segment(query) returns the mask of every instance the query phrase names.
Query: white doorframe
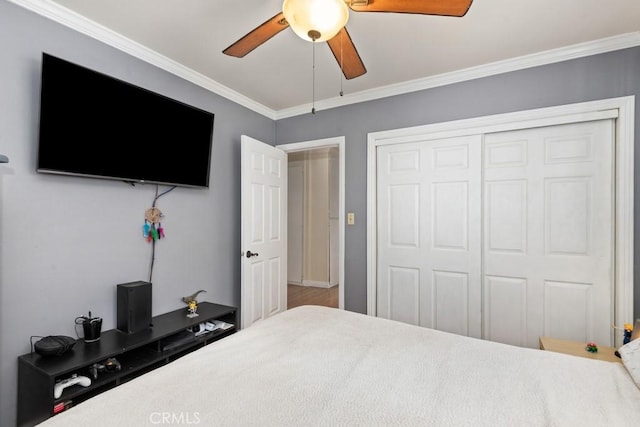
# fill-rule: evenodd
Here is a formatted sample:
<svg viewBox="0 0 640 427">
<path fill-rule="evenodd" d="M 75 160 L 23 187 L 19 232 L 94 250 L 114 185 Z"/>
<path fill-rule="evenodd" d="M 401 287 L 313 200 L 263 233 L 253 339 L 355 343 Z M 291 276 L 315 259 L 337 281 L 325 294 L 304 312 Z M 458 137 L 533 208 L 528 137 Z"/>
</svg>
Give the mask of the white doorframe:
<svg viewBox="0 0 640 427">
<path fill-rule="evenodd" d="M 314 140 L 288 144 L 276 145 L 276 147 L 286 152 L 306 151 L 312 149 L 336 147 L 338 149 L 339 177 L 339 205 L 338 209 L 339 243 L 339 252 L 338 256 L 339 264 L 339 308 L 344 310 L 344 294 L 345 284 L 344 280 L 345 260 L 345 136 Z"/>
<path fill-rule="evenodd" d="M 610 118 L 616 118 L 615 161 L 615 261 L 614 291 L 615 325 L 633 322 L 633 294 L 634 288 L 633 259 L 634 203 L 634 142 L 635 96 L 616 98 L 474 118 L 372 133 L 368 133 L 367 172 L 367 314 L 376 316 L 377 255 L 376 208 L 377 147 L 385 145 L 412 142 L 419 140 L 446 138 L 456 136 L 521 129 Z M 622 344 L 620 337 L 616 333 L 616 345 Z"/>
</svg>

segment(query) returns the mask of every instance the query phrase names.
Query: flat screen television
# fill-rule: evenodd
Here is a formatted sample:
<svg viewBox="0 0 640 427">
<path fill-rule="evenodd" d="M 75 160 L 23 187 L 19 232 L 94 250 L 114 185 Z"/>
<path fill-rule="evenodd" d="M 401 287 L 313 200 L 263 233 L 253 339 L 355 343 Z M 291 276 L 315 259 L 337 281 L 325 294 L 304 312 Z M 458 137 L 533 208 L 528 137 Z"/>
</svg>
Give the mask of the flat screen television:
<svg viewBox="0 0 640 427">
<path fill-rule="evenodd" d="M 39 136 L 37 172 L 118 180 L 133 183 L 151 183 L 200 188 L 208 188 L 209 181 L 214 118 L 214 114 L 56 57 L 44 52 L 42 57 Z"/>
</svg>

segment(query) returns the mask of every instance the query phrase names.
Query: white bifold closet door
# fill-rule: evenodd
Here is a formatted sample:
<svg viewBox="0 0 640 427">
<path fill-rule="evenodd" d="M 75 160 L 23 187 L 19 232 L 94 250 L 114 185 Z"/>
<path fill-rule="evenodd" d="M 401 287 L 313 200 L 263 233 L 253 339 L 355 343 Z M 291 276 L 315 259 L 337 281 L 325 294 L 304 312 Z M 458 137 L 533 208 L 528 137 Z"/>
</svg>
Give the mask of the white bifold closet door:
<svg viewBox="0 0 640 427">
<path fill-rule="evenodd" d="M 377 311 L 379 316 L 455 333 L 522 346 L 536 348 L 542 335 L 581 341 L 593 340 L 603 345 L 611 345 L 613 286 L 613 120 L 601 120 L 581 123 L 383 146 L 378 148 L 378 182 L 377 200 L 378 234 Z"/>
<path fill-rule="evenodd" d="M 539 335 L 585 342 L 591 340 L 604 345 L 611 345 L 613 286 L 613 126 L 612 119 L 485 135 L 484 145 L 484 267 L 484 337 L 490 340 L 537 348 Z"/>
<path fill-rule="evenodd" d="M 378 148 L 377 182 L 378 252 L 378 269 L 377 310 L 378 316 L 455 333 L 477 337 L 481 337 L 481 250 L 481 135 L 470 136 L 384 146 Z"/>
</svg>

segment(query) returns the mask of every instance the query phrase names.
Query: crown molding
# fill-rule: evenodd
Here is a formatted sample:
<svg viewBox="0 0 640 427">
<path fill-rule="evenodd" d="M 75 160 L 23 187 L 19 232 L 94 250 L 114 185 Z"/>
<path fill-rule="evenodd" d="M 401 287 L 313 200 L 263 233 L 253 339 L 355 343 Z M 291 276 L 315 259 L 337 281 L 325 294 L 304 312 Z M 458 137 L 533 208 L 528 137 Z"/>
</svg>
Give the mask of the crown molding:
<svg viewBox="0 0 640 427">
<path fill-rule="evenodd" d="M 275 120 L 276 112 L 269 108 L 177 62 L 89 19 L 56 3 L 49 0 L 7 0 L 13 3 L 97 40 L 175 75 L 269 118 Z"/>
<path fill-rule="evenodd" d="M 381 87 L 318 101 L 315 102 L 315 110 L 319 111 L 333 108 L 432 88 L 524 69 L 617 50 L 640 46 L 640 31 L 610 37 L 597 40 L 508 59 L 478 66 Z M 312 104 L 303 105 L 277 111 L 275 120 L 310 113 Z"/>
<path fill-rule="evenodd" d="M 638 31 L 550 50 L 414 80 L 399 83 L 318 101 L 315 102 L 315 110 L 319 111 L 427 89 L 558 62 L 633 47 L 640 46 L 640 31 Z M 195 84 L 273 120 L 277 120 L 310 113 L 312 107 L 310 103 L 276 111 L 265 106 L 205 76 L 103 26 L 50 0 L 7 0 L 13 3 L 93 38 Z"/>
</svg>

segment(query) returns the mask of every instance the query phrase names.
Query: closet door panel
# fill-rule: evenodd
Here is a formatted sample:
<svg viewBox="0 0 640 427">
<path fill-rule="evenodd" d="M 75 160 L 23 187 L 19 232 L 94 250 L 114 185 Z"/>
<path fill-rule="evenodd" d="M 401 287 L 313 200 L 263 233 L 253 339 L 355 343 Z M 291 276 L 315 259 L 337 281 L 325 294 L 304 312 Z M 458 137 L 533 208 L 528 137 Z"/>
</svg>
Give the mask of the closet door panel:
<svg viewBox="0 0 640 427">
<path fill-rule="evenodd" d="M 517 312 L 523 312 L 525 325 L 521 332 L 514 329 L 512 338 L 501 334 L 498 340 L 505 342 L 523 342 L 525 346 L 537 348 L 539 335 L 579 341 L 591 341 L 611 345 L 613 271 L 612 267 L 613 241 L 612 211 L 613 201 L 613 122 L 609 120 L 596 121 L 506 132 L 485 135 L 484 176 L 484 263 L 485 287 L 498 278 L 526 278 L 525 306 Z M 515 318 L 514 308 L 486 302 L 484 314 L 484 336 L 493 340 L 497 337 L 494 329 L 496 319 Z M 487 289 L 485 295 L 489 298 L 494 289 Z"/>
<path fill-rule="evenodd" d="M 424 161 L 419 144 L 403 144 L 399 146 L 383 146 L 378 155 L 378 218 L 378 267 L 377 312 L 378 316 L 413 324 L 420 325 L 420 295 L 425 292 L 424 267 L 420 261 L 424 256 L 424 240 L 422 234 L 424 224 L 422 206 L 422 193 L 421 172 L 424 166 Z"/>
<path fill-rule="evenodd" d="M 487 314 L 485 318 L 485 339 L 524 347 L 526 343 L 527 305 L 527 278 L 511 277 L 485 276 L 484 306 Z"/>
<path fill-rule="evenodd" d="M 378 149 L 378 276 L 377 310 L 379 316 L 476 337 L 481 335 L 480 216 L 480 197 L 481 187 L 480 164 L 481 136 L 472 136 L 383 146 Z"/>
<path fill-rule="evenodd" d="M 464 335 L 469 335 L 469 309 L 468 305 L 469 293 L 469 279 L 468 274 L 462 273 L 443 271 L 433 271 L 433 276 L 435 307 L 435 316 L 434 328 L 443 331 Z"/>
</svg>

